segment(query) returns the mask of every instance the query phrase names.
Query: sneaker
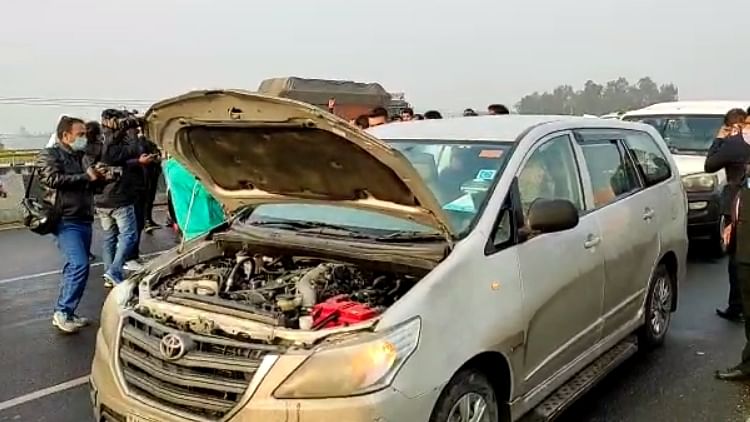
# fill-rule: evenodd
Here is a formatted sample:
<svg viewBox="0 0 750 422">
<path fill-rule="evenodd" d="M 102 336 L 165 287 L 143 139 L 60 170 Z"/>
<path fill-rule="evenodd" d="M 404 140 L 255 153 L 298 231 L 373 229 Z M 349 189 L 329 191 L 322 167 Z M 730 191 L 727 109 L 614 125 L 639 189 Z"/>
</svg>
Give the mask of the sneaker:
<svg viewBox="0 0 750 422">
<path fill-rule="evenodd" d="M 68 334 L 76 333 L 82 328 L 72 320 L 64 313 L 57 311 L 53 316 L 52 321 L 53 326 L 62 332 Z"/>
<path fill-rule="evenodd" d="M 135 272 L 141 271 L 143 269 L 143 265 L 137 260 L 131 260 L 127 261 L 122 268 L 128 271 Z"/>
<path fill-rule="evenodd" d="M 90 325 L 90 320 L 84 317 L 81 317 L 75 314 L 70 317 L 69 316 L 69 321 L 75 325 L 79 326 L 79 328 L 82 328 L 87 326 Z"/>
<path fill-rule="evenodd" d="M 104 287 L 107 288 L 111 288 L 115 286 L 118 282 L 111 275 L 104 273 L 106 274 L 103 274 L 104 283 Z"/>
</svg>

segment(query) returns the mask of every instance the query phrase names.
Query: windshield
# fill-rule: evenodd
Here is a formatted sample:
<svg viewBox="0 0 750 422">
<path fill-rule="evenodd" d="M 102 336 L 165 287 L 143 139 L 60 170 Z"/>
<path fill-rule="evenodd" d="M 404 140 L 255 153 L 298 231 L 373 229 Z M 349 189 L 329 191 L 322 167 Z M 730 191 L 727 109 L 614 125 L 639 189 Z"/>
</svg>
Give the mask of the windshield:
<svg viewBox="0 0 750 422">
<path fill-rule="evenodd" d="M 658 116 L 629 116 L 624 119 L 649 124 L 657 129 L 673 152 L 692 152 L 703 153 L 707 152 L 723 123 L 724 116 L 714 115 L 699 116 L 695 115 L 671 115 L 669 116 L 662 115 Z"/>
<path fill-rule="evenodd" d="M 501 170 L 511 143 L 454 141 L 395 141 L 385 141 L 403 154 L 419 174 L 447 214 L 452 231 L 462 234 L 469 228 L 478 214 L 491 186 Z M 254 224 L 265 222 L 303 222 L 324 225 L 329 229 L 333 226 L 369 235 L 386 235 L 399 232 L 411 232 L 419 234 L 435 233 L 435 229 L 408 220 L 375 212 L 333 205 L 287 204 L 264 204 L 259 206 L 245 219 L 245 223 Z"/>
</svg>

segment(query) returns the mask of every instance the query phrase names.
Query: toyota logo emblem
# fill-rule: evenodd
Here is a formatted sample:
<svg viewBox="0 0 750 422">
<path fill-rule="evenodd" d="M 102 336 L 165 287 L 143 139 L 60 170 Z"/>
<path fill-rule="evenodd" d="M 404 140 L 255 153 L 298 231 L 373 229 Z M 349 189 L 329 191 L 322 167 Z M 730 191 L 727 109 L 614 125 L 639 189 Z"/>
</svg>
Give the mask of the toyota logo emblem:
<svg viewBox="0 0 750 422">
<path fill-rule="evenodd" d="M 160 352 L 166 360 L 177 360 L 184 356 L 187 351 L 187 345 L 179 335 L 169 333 L 162 338 L 159 346 Z"/>
</svg>

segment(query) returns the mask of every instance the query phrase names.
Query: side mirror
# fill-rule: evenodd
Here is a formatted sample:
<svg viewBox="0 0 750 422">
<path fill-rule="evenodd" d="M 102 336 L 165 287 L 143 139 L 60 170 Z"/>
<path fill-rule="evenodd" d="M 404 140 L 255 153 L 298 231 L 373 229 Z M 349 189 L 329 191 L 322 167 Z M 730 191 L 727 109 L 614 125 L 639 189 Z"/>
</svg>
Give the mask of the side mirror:
<svg viewBox="0 0 750 422">
<path fill-rule="evenodd" d="M 572 202 L 562 199 L 538 199 L 531 204 L 528 214 L 528 227 L 532 233 L 550 233 L 563 231 L 571 229 L 577 226 L 579 221 L 578 210 Z"/>
</svg>

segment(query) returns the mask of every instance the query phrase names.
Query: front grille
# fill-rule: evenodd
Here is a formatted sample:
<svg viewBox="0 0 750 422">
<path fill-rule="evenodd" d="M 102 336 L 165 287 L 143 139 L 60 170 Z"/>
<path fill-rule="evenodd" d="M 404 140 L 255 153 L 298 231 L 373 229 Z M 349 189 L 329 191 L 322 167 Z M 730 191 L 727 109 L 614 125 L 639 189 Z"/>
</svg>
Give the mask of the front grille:
<svg viewBox="0 0 750 422">
<path fill-rule="evenodd" d="M 151 400 L 182 413 L 186 413 L 197 418 L 216 420 L 221 419 L 237 406 L 266 354 L 278 354 L 280 348 L 272 345 L 239 341 L 221 337 L 196 335 L 171 328 L 134 313 L 128 313 L 123 320 L 119 349 L 119 359 L 123 379 L 131 393 Z M 175 334 L 190 344 L 185 354 L 176 359 L 168 359 L 160 349 L 162 338 L 169 334 Z"/>
</svg>

